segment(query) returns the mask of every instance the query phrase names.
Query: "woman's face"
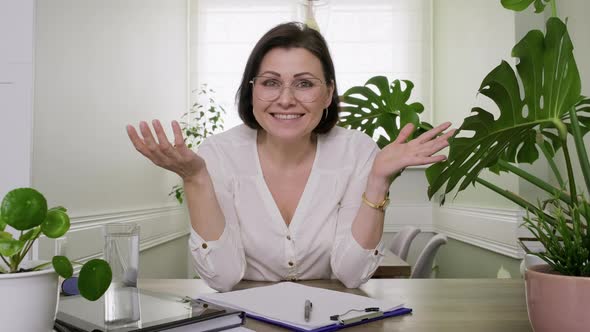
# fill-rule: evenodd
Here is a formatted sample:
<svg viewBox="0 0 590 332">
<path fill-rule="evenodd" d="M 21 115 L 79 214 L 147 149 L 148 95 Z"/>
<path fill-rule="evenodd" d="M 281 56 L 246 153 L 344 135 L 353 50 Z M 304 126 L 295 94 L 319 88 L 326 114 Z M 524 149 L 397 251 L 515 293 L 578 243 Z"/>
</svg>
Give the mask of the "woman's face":
<svg viewBox="0 0 590 332">
<path fill-rule="evenodd" d="M 333 84 L 325 84 L 321 61 L 309 51 L 303 48 L 276 48 L 271 50 L 264 56 L 253 84 L 253 114 L 259 124 L 270 137 L 287 141 L 296 141 L 310 137 L 313 130 L 321 121 L 324 109 L 330 105 L 333 91 Z"/>
</svg>

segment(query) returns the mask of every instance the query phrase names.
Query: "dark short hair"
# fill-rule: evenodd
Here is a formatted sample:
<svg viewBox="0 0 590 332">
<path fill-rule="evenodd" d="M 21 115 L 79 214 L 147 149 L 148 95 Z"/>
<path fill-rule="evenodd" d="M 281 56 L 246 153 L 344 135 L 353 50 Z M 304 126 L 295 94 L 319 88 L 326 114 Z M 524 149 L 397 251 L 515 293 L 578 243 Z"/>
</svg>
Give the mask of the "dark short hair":
<svg viewBox="0 0 590 332">
<path fill-rule="evenodd" d="M 328 113 L 312 131 L 319 134 L 329 132 L 336 124 L 338 120 L 339 104 L 339 99 L 336 84 L 334 65 L 326 42 L 322 35 L 317 31 L 300 22 L 291 22 L 278 25 L 270 30 L 257 42 L 248 59 L 239 88 L 236 95 L 239 116 L 248 127 L 255 129 L 261 129 L 260 124 L 256 120 L 253 113 L 252 92 L 252 84 L 249 83 L 258 72 L 263 58 L 270 50 L 277 48 L 303 48 L 310 52 L 318 58 L 322 64 L 324 77 L 327 85 L 332 85 L 334 90 L 331 103 L 328 107 Z"/>
</svg>

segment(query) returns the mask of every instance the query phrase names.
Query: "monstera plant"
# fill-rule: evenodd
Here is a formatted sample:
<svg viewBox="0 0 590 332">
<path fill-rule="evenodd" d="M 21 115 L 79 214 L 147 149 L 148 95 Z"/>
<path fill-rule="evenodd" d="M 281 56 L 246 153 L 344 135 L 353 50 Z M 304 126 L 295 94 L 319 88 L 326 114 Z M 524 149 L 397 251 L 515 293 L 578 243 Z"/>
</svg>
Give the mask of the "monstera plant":
<svg viewBox="0 0 590 332">
<path fill-rule="evenodd" d="M 427 169 L 430 198 L 440 192 L 440 202 L 444 205 L 445 195 L 461 191 L 473 184 L 482 185 L 510 200 L 526 210 L 524 224 L 532 234 L 532 238 L 521 238 L 520 242 L 525 251 L 539 257 L 547 263 L 546 268 L 538 266 L 526 272 L 528 312 L 535 331 L 586 331 L 590 323 L 583 306 L 574 299 L 564 295 L 569 294 L 583 298 L 590 294 L 588 282 L 567 282 L 571 279 L 590 276 L 590 233 L 588 227 L 590 216 L 590 204 L 586 196 L 578 192 L 580 187 L 590 192 L 590 165 L 583 139 L 590 129 L 590 100 L 581 94 L 581 81 L 573 52 L 573 46 L 565 23 L 558 18 L 555 0 L 501 0 L 502 6 L 514 10 L 523 10 L 533 4 L 537 12 L 542 12 L 547 4 L 551 5 L 552 15 L 547 21 L 545 34 L 538 30 L 529 31 L 512 49 L 512 55 L 518 59 L 515 71 L 505 60 L 490 72 L 482 81 L 479 92 L 493 101 L 499 110 L 497 117 L 489 111 L 475 106 L 451 140 L 448 159 Z M 533 202 L 481 178 L 481 172 L 486 169 L 496 173 L 509 172 L 529 182 L 537 188 L 539 197 Z M 552 184 L 519 167 L 523 163 L 534 163 L 542 154 L 556 180 Z M 544 246 L 543 252 L 531 253 L 524 242 L 529 240 L 538 241 Z M 553 159 L 563 155 L 565 171 L 561 170 Z M 571 144 L 575 148 L 581 175 L 574 172 L 575 157 Z M 571 277 L 558 286 L 556 275 Z M 553 312 L 568 312 L 568 316 L 563 319 L 557 315 L 547 315 Z"/>
<path fill-rule="evenodd" d="M 423 112 L 424 106 L 420 103 L 416 102 L 408 104 L 414 85 L 410 80 L 395 80 L 390 84 L 385 76 L 376 76 L 369 79 L 364 86 L 356 86 L 349 89 L 340 97 L 341 109 L 339 125 L 343 127 L 360 130 L 374 138 L 378 134 L 377 143 L 381 149 L 395 139 L 402 127 L 408 123 L 413 123 L 416 129 L 410 139 L 418 136 L 433 127 L 429 123 L 421 122 L 419 115 Z"/>
</svg>

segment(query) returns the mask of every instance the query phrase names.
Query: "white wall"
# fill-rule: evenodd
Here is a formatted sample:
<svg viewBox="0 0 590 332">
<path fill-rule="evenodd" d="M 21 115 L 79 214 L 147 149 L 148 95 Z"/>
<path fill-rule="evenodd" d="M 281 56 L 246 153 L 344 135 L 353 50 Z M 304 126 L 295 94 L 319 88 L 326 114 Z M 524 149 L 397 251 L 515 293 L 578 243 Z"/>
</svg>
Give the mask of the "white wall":
<svg viewBox="0 0 590 332">
<path fill-rule="evenodd" d="M 68 208 L 72 221 L 72 228 L 67 235 L 66 255 L 77 257 L 92 257 L 100 254 L 103 245 L 101 224 L 117 221 L 141 223 L 141 250 L 159 246 L 165 242 L 187 237 L 188 223 L 184 209 L 167 196 L 171 186 L 177 182 L 176 176 L 156 167 L 136 152 L 126 136 L 125 124 L 136 124 L 141 120 L 161 119 L 165 124 L 177 118 L 187 109 L 187 0 L 38 0 L 36 6 L 34 107 L 32 184 L 47 196 L 49 205 L 62 205 Z M 41 240 L 39 251 L 41 255 L 52 254 L 55 249 L 53 240 Z M 142 268 L 153 269 L 152 264 L 158 265 L 158 260 L 141 261 Z M 185 259 L 175 261 L 186 269 Z M 150 258 L 159 255 L 152 248 Z M 174 261 L 174 256 L 160 258 Z"/>
<path fill-rule="evenodd" d="M 33 42 L 34 0 L 0 0 L 0 150 L 3 154 L 0 158 L 0 200 L 10 190 L 17 187 L 29 186 L 31 182 L 31 143 L 33 61 Z"/>
</svg>

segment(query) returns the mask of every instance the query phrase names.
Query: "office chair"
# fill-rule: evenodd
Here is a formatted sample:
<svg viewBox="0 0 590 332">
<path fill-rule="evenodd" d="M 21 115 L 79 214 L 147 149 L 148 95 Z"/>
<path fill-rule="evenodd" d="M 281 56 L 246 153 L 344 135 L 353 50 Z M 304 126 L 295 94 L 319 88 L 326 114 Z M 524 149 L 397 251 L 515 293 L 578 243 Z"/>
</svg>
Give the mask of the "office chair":
<svg viewBox="0 0 590 332">
<path fill-rule="evenodd" d="M 422 231 L 418 228 L 413 226 L 406 226 L 401 230 L 394 236 L 389 248 L 392 252 L 406 262 L 409 251 L 409 249 L 414 238 Z"/>
<path fill-rule="evenodd" d="M 446 235 L 442 234 L 437 234 L 430 239 L 420 254 L 412 271 L 410 278 L 430 278 L 431 275 L 433 262 L 439 248 L 448 242 Z"/>
</svg>

